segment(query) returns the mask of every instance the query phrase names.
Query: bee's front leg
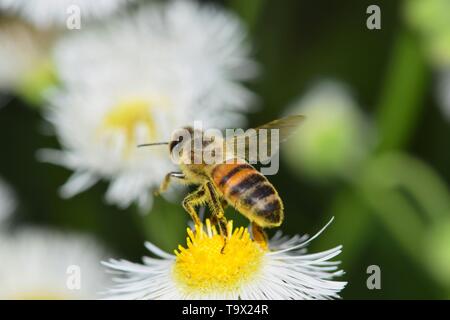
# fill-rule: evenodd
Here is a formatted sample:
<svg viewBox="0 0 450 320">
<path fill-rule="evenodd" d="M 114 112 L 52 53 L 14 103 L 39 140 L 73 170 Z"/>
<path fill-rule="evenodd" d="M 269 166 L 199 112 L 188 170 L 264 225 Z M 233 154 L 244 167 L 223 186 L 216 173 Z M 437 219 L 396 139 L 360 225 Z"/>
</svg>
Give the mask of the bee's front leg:
<svg viewBox="0 0 450 320">
<path fill-rule="evenodd" d="M 187 195 L 184 199 L 182 203 L 183 208 L 186 210 L 191 217 L 195 225 L 201 225 L 201 221 L 196 212 L 195 209 L 196 206 L 202 205 L 207 201 L 206 196 L 207 198 L 207 195 L 203 186 L 201 186 L 194 192 Z"/>
<path fill-rule="evenodd" d="M 177 179 L 184 180 L 185 179 L 185 175 L 181 172 L 169 172 L 165 177 L 161 184 L 159 188 L 159 189 L 153 194 L 158 195 L 165 192 L 168 188 L 170 184 L 171 180 L 171 178 L 175 178 Z"/>
</svg>

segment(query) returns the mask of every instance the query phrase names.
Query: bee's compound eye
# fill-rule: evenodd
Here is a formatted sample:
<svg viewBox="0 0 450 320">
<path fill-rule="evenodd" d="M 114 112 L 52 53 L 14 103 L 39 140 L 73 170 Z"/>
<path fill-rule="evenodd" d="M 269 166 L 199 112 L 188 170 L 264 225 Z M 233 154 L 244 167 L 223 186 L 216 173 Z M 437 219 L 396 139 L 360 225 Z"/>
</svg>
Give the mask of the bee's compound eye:
<svg viewBox="0 0 450 320">
<path fill-rule="evenodd" d="M 178 143 L 179 145 L 179 141 L 175 140 L 174 140 L 170 142 L 169 147 L 170 152 L 172 153 L 173 150 Z"/>
</svg>

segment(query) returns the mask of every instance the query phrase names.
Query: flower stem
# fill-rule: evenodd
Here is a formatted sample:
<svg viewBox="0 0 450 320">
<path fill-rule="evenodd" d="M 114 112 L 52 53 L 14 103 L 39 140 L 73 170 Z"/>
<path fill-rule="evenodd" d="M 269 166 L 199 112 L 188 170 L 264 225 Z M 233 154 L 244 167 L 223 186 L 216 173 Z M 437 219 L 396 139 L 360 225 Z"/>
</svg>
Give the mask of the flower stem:
<svg viewBox="0 0 450 320">
<path fill-rule="evenodd" d="M 423 105 L 423 99 L 425 92 L 428 74 L 424 58 L 421 53 L 415 37 L 406 31 L 401 31 L 394 45 L 392 56 L 378 107 L 378 115 L 377 120 L 381 137 L 378 149 L 382 151 L 402 148 L 407 144 L 408 140 L 416 125 Z"/>
</svg>

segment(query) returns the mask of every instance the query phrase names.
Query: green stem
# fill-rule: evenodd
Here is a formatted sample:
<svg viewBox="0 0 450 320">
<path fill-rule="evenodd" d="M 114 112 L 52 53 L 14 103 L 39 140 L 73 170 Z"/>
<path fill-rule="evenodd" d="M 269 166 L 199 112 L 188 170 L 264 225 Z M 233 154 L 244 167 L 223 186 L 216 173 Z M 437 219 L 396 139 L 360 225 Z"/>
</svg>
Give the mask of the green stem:
<svg viewBox="0 0 450 320">
<path fill-rule="evenodd" d="M 419 49 L 415 37 L 405 31 L 402 31 L 395 42 L 386 80 L 384 84 L 378 109 L 378 127 L 381 135 L 379 151 L 402 148 L 407 143 L 412 131 L 413 131 L 419 117 L 426 88 L 427 68 L 423 57 Z"/>
<path fill-rule="evenodd" d="M 405 154 L 388 153 L 373 159 L 370 164 L 366 166 L 365 172 L 361 177 L 357 189 L 375 214 L 379 217 L 389 231 L 410 255 L 423 265 L 427 266 L 423 252 L 423 247 L 428 233 L 433 225 L 438 225 L 444 221 L 450 212 L 450 199 L 448 189 L 444 182 L 425 164 Z"/>
<path fill-rule="evenodd" d="M 382 192 L 378 193 L 371 190 L 370 195 L 366 193 L 366 198 L 372 210 L 380 219 L 388 230 L 403 248 L 414 260 L 420 264 L 424 264 L 422 253 L 422 247 L 425 234 L 425 229 L 413 207 L 406 199 L 394 193 L 386 192 Z"/>
<path fill-rule="evenodd" d="M 378 108 L 377 122 L 380 135 L 380 143 L 377 151 L 381 152 L 404 147 L 417 122 L 422 106 L 422 101 L 425 91 L 427 72 L 425 63 L 414 37 L 405 31 L 401 31 L 394 44 L 384 86 L 383 86 Z M 357 223 L 352 224 L 351 238 L 356 238 L 370 229 L 373 219 L 370 213 L 374 208 L 369 205 L 370 209 L 366 205 L 362 204 L 359 196 L 355 195 L 352 199 L 352 204 L 347 204 L 348 210 L 345 220 L 352 219 L 352 216 L 357 218 Z M 401 230 L 396 230 L 394 222 L 389 220 L 389 216 L 384 215 L 384 209 L 381 215 L 383 221 L 405 246 L 410 245 L 409 235 L 403 235 Z M 351 256 L 356 256 L 363 247 L 363 242 L 369 237 L 359 237 L 356 244 L 350 243 L 347 247 Z M 348 208 L 360 208 L 362 216 L 356 216 L 355 212 Z M 394 201 L 394 206 L 402 208 L 406 206 L 401 202 Z M 346 195 L 339 194 L 336 202 L 339 203 L 338 199 Z M 353 185 L 354 190 L 358 190 L 359 185 Z M 332 209 L 343 208 L 339 206 Z M 335 214 L 339 219 L 341 215 Z"/>
<path fill-rule="evenodd" d="M 416 159 L 400 154 L 393 154 L 388 157 L 389 167 L 387 174 L 393 188 L 402 188 L 409 193 L 420 207 L 419 209 L 423 212 L 426 218 L 433 224 L 437 224 L 450 214 L 450 198 L 448 189 L 445 183 L 433 169 L 424 163 Z"/>
</svg>

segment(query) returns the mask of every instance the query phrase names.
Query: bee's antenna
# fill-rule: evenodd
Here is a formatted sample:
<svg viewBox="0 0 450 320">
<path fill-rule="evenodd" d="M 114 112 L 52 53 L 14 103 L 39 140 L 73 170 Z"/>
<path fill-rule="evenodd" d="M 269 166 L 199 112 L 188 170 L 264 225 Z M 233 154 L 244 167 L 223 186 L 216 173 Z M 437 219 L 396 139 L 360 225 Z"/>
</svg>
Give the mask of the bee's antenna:
<svg viewBox="0 0 450 320">
<path fill-rule="evenodd" d="M 137 145 L 138 149 L 140 147 L 152 146 L 159 145 L 167 145 L 170 143 L 168 142 L 157 142 L 159 143 L 155 143 L 141 144 Z"/>
</svg>

